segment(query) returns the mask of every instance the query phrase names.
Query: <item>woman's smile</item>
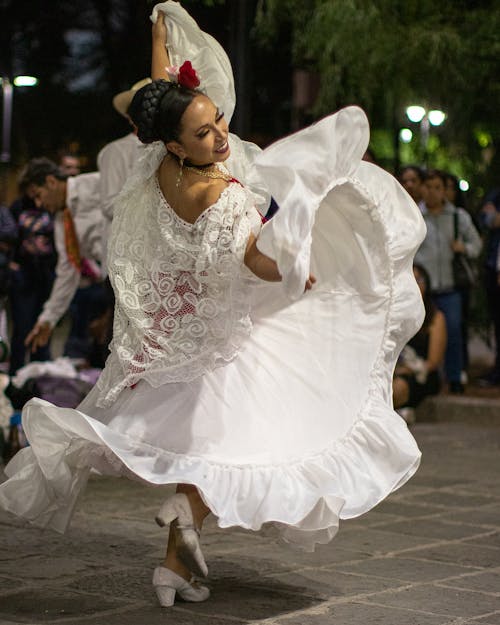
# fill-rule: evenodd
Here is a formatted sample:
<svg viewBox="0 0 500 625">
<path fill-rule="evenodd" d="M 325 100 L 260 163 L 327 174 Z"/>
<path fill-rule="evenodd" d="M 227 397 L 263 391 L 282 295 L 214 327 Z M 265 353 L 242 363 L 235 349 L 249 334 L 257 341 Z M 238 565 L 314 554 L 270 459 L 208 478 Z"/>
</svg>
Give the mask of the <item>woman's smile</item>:
<svg viewBox="0 0 500 625">
<path fill-rule="evenodd" d="M 229 147 L 227 139 L 219 148 L 214 151 L 218 154 L 224 154 L 228 151 Z"/>
</svg>

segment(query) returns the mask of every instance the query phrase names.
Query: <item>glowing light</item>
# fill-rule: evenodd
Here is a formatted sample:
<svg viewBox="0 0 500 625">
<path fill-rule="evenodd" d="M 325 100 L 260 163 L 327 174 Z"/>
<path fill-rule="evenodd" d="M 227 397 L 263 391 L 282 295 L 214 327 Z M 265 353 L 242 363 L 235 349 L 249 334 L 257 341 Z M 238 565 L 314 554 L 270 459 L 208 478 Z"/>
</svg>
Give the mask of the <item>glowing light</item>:
<svg viewBox="0 0 500 625">
<path fill-rule="evenodd" d="M 399 133 L 399 137 L 402 143 L 410 143 L 413 137 L 413 135 L 412 131 L 408 128 L 402 128 Z"/>
<path fill-rule="evenodd" d="M 16 87 L 32 87 L 37 85 L 38 84 L 38 80 L 36 77 L 32 76 L 18 76 L 14 78 L 13 82 Z"/>
<path fill-rule="evenodd" d="M 459 182 L 459 188 L 463 191 L 465 192 L 469 190 L 470 186 L 468 182 L 464 179 L 461 179 Z"/>
<path fill-rule="evenodd" d="M 407 107 L 406 112 L 408 119 L 413 122 L 417 123 L 421 121 L 426 114 L 426 110 L 421 106 L 415 105 Z"/>
<path fill-rule="evenodd" d="M 440 110 L 431 110 L 428 114 L 428 118 L 431 125 L 436 126 L 438 126 L 442 124 L 446 118 L 446 114 L 442 111 Z"/>
</svg>

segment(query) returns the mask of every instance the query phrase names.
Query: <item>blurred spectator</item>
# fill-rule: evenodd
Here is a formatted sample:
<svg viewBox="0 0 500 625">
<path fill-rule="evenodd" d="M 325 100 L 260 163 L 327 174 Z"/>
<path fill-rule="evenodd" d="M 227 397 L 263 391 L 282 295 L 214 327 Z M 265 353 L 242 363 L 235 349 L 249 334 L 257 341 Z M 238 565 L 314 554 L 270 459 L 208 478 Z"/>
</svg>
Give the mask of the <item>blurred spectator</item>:
<svg viewBox="0 0 500 625">
<path fill-rule="evenodd" d="M 469 343 L 470 306 L 470 289 L 460 289 L 462 305 L 462 338 L 463 360 L 462 382 L 467 383 L 467 376 L 466 372 L 469 366 L 469 351 L 468 347 Z M 446 179 L 446 197 L 449 202 L 455 206 L 464 209 L 469 214 L 476 229 L 480 233 L 480 224 L 467 208 L 465 194 L 460 188 L 459 180 L 457 176 L 448 172 L 445 173 Z"/>
<path fill-rule="evenodd" d="M 445 359 L 445 369 L 450 392 L 459 394 L 464 390 L 461 378 L 463 367 L 462 331 L 462 309 L 461 296 L 454 283 L 453 272 L 453 259 L 456 252 L 464 253 L 468 258 L 477 258 L 481 250 L 482 243 L 469 215 L 464 209 L 456 207 L 446 199 L 446 179 L 443 172 L 431 169 L 427 174 L 425 184 L 425 201 L 420 204 L 427 228 L 427 234 L 415 257 L 415 262 L 423 266 L 430 276 L 432 297 L 438 308 L 443 312 L 446 319 L 448 341 Z M 458 238 L 454 234 L 455 213 L 457 214 Z"/>
<path fill-rule="evenodd" d="M 409 342 L 402 352 L 396 368 L 393 383 L 393 395 L 394 407 L 398 409 L 404 408 L 415 409 L 426 396 L 439 393 L 441 385 L 439 370 L 443 362 L 447 342 L 446 323 L 444 315 L 436 306 L 431 298 L 430 277 L 422 266 L 414 265 L 414 275 L 421 292 L 425 309 L 424 323 L 419 331 Z M 413 411 L 398 410 L 407 421 L 412 421 Z"/>
<path fill-rule="evenodd" d="M 480 221 L 487 233 L 485 261 L 485 279 L 490 315 L 493 323 L 495 336 L 495 362 L 492 370 L 478 381 L 484 386 L 493 386 L 500 385 L 500 187 L 489 192 L 486 196 L 479 214 Z"/>
<path fill-rule="evenodd" d="M 13 376 L 17 370 L 25 364 L 26 357 L 32 360 L 42 361 L 49 360 L 51 356 L 48 344 L 38 346 L 36 350 L 30 352 L 26 349 L 25 341 L 42 310 L 44 303 L 49 296 L 53 284 L 56 255 L 54 243 L 54 227 L 52 215 L 43 208 L 36 205 L 34 201 L 34 188 L 25 177 L 26 169 L 23 169 L 19 183 L 20 197 L 13 202 L 10 209 L 17 226 L 18 235 L 13 253 L 11 265 L 9 294 L 12 326 L 10 364 L 9 373 Z"/>
<path fill-rule="evenodd" d="M 9 210 L 6 206 L 0 204 L 0 363 L 6 362 L 8 354 L 6 302 L 10 284 L 10 277 L 11 265 L 15 243 L 17 239 L 17 225 Z"/>
<path fill-rule="evenodd" d="M 425 189 L 424 180 L 425 182 L 425 175 L 423 170 L 416 165 L 407 165 L 400 171 L 399 180 L 402 185 L 416 203 L 420 205 L 424 199 Z"/>
<path fill-rule="evenodd" d="M 60 158 L 59 165 L 62 174 L 66 176 L 78 176 L 81 172 L 80 158 L 77 155 L 69 153 L 63 153 Z"/>
<path fill-rule="evenodd" d="M 8 287 L 10 280 L 10 270 L 9 266 L 12 260 L 14 249 L 18 234 L 17 225 L 8 207 L 0 204 L 0 298 L 7 296 Z"/>
<path fill-rule="evenodd" d="M 58 255 L 56 270 L 56 277 L 50 296 L 44 305 L 43 310 L 26 340 L 35 349 L 46 344 L 56 323 L 67 310 L 79 286 L 77 301 L 77 317 L 73 319 L 73 325 L 70 337 L 86 341 L 95 303 L 102 293 L 101 274 L 98 262 L 101 256 L 102 214 L 100 205 L 99 182 L 99 173 L 90 173 L 68 178 L 62 174 L 58 166 L 47 158 L 38 158 L 29 162 L 24 178 L 27 185 L 32 186 L 37 206 L 42 206 L 54 216 L 54 224 L 55 242 Z M 84 354 L 73 354 L 78 357 Z"/>
<path fill-rule="evenodd" d="M 149 77 L 136 83 L 129 89 L 114 96 L 113 103 L 114 109 L 127 120 L 131 127 L 131 132 L 125 136 L 108 143 L 99 153 L 97 159 L 98 168 L 100 173 L 100 187 L 102 211 L 104 216 L 103 225 L 103 268 L 107 275 L 106 265 L 107 246 L 113 215 L 113 204 L 116 197 L 120 192 L 131 173 L 142 152 L 144 146 L 136 136 L 136 129 L 127 113 L 136 91 L 152 81 Z"/>
</svg>

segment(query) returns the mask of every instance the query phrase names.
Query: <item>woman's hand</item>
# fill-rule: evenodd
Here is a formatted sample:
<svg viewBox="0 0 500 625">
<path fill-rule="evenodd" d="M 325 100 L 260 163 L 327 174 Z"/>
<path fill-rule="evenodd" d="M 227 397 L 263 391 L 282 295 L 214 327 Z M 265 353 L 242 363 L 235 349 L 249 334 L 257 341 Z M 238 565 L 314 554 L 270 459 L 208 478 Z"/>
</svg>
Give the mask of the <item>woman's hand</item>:
<svg viewBox="0 0 500 625">
<path fill-rule="evenodd" d="M 306 281 L 305 285 L 304 292 L 310 290 L 312 287 L 315 282 L 316 284 L 316 279 L 311 273 Z"/>
<path fill-rule="evenodd" d="M 165 22 L 165 17 L 164 12 L 158 11 L 157 16 L 157 20 L 152 25 L 152 38 L 153 42 L 159 42 L 166 45 L 167 39 L 167 30 Z"/>
<path fill-rule="evenodd" d="M 158 11 L 156 22 L 152 24 L 152 51 L 151 74 L 151 79 L 156 80 L 161 79 L 166 80 L 170 80 L 168 75 L 167 68 L 171 65 L 169 55 L 166 47 L 167 37 L 167 30 L 165 22 L 165 16 L 163 12 Z"/>
</svg>

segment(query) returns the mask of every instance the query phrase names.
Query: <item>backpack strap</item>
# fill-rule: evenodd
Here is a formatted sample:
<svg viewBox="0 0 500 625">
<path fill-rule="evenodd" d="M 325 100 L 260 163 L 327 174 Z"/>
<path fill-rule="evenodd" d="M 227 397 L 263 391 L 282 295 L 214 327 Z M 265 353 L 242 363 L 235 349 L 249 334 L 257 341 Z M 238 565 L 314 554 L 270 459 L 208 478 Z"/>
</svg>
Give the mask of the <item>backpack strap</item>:
<svg viewBox="0 0 500 625">
<path fill-rule="evenodd" d="M 455 207 L 453 215 L 454 223 L 454 240 L 458 240 L 459 235 L 458 222 L 458 212 L 456 208 Z"/>
</svg>

